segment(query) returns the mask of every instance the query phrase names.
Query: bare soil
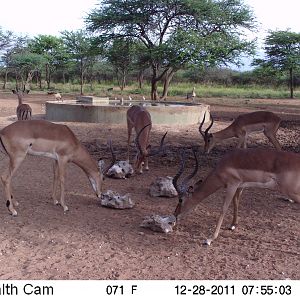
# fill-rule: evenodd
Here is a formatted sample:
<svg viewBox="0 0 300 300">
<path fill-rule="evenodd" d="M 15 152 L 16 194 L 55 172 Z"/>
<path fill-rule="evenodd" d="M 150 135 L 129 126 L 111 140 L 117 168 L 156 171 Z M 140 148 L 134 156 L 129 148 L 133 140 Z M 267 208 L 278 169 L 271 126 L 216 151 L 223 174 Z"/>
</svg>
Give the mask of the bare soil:
<svg viewBox="0 0 300 300">
<path fill-rule="evenodd" d="M 222 204 L 224 191 L 217 192 L 198 205 L 180 224 L 176 231 L 169 234 L 157 233 L 140 227 L 143 217 L 152 214 L 173 214 L 178 199 L 152 198 L 149 194 L 149 186 L 156 177 L 176 174 L 179 163 L 178 152 L 179 148 L 199 145 L 203 150 L 203 142 L 200 137 L 197 126 L 159 126 L 154 124 L 150 143 L 157 145 L 163 133 L 168 130 L 166 155 L 150 158 L 150 171 L 124 180 L 106 179 L 104 190 L 111 189 L 123 194 L 129 193 L 136 204 L 132 210 L 115 210 L 101 207 L 95 197 L 84 172 L 75 165 L 69 164 L 66 176 L 66 202 L 70 210 L 65 215 L 61 206 L 54 206 L 51 199 L 52 177 L 52 162 L 48 158 L 28 156 L 18 170 L 13 180 L 14 197 L 19 201 L 18 217 L 12 217 L 7 211 L 2 184 L 1 188 L 0 222 L 1 226 L 0 243 L 0 279 L 270 279 L 300 279 L 300 254 L 299 205 L 283 200 L 283 195 L 264 189 L 248 189 L 243 194 L 239 213 L 240 223 L 236 231 L 226 230 L 232 219 L 232 207 L 227 214 L 218 239 L 208 248 L 201 243 L 213 232 Z M 211 99 L 201 101 L 212 105 L 211 110 L 215 117 L 214 131 L 225 127 L 240 113 L 266 108 L 279 114 L 283 120 L 278 133 L 279 140 L 285 150 L 299 152 L 300 118 L 300 100 L 237 100 Z M 97 124 L 77 123 L 66 123 L 87 148 L 95 159 L 110 158 L 105 146 L 107 138 L 111 137 L 119 159 L 126 159 L 126 127 Z M 231 139 L 215 148 L 209 158 L 200 154 L 200 170 L 196 178 L 204 177 L 222 156 L 236 146 L 236 139 Z M 0 129 L 16 120 L 15 110 L 18 103 L 14 94 L 0 93 Z M 32 107 L 35 119 L 44 118 L 45 100 L 53 100 L 53 95 L 31 94 L 25 99 Z M 273 147 L 261 133 L 250 136 L 249 147 Z M 8 164 L 8 157 L 0 152 L 1 173 Z M 186 167 L 191 171 L 193 166 L 191 153 Z M 99 150 L 96 146 L 97 142 L 102 145 Z"/>
</svg>

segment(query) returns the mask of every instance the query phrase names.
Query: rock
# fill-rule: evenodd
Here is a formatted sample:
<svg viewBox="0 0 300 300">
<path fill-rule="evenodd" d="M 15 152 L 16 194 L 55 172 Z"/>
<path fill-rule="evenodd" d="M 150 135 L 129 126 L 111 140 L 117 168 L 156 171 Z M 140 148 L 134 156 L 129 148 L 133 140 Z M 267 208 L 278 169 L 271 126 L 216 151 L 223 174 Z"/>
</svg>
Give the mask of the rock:
<svg viewBox="0 0 300 300">
<path fill-rule="evenodd" d="M 104 206 L 112 208 L 121 209 L 133 208 L 135 204 L 134 203 L 131 199 L 128 193 L 123 196 L 120 196 L 118 193 L 111 190 L 107 190 L 107 192 L 102 194 L 101 197 L 101 205 Z"/>
<path fill-rule="evenodd" d="M 119 161 L 116 163 L 108 170 L 107 175 L 108 176 L 113 178 L 124 179 L 130 177 L 133 173 L 134 172 L 133 168 L 129 162 L 127 161 Z"/>
<path fill-rule="evenodd" d="M 153 231 L 159 232 L 168 233 L 173 231 L 173 228 L 176 224 L 176 219 L 174 215 L 165 216 L 153 215 L 149 215 L 151 216 L 146 216 L 140 226 L 144 228 L 148 228 Z"/>
<path fill-rule="evenodd" d="M 173 178 L 169 176 L 165 177 L 158 177 L 150 186 L 150 195 L 153 197 L 176 197 L 178 194 L 176 190 L 173 185 L 172 180 Z"/>
</svg>

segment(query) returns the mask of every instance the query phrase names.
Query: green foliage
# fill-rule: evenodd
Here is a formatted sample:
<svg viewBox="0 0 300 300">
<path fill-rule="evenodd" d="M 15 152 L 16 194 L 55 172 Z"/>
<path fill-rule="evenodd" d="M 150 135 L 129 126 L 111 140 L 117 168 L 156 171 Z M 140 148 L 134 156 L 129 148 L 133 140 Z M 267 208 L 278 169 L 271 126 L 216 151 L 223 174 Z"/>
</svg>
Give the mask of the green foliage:
<svg viewBox="0 0 300 300">
<path fill-rule="evenodd" d="M 283 70 L 288 70 L 291 68 L 295 69 L 300 67 L 300 33 L 297 33 L 289 31 L 271 31 L 266 38 L 265 43 L 266 61 L 276 69 Z"/>
<path fill-rule="evenodd" d="M 259 66 L 261 70 L 265 70 L 265 73 L 271 74 L 271 69 L 274 69 L 276 73 L 277 71 L 284 72 L 288 71 L 290 78 L 289 82 L 290 90 L 290 97 L 293 98 L 293 89 L 294 83 L 293 81 L 294 71 L 300 69 L 300 33 L 295 33 L 288 30 L 286 31 L 270 31 L 268 35 L 265 40 L 265 47 L 266 59 L 258 59 L 254 61 L 254 65 Z"/>
<path fill-rule="evenodd" d="M 140 41 L 144 46 L 143 52 L 152 70 L 152 98 L 157 99 L 157 82 L 164 79 L 166 84 L 178 69 L 182 68 L 190 63 L 204 65 L 214 65 L 227 62 L 238 63 L 238 54 L 252 52 L 253 44 L 242 39 L 242 29 L 254 29 L 254 17 L 248 7 L 240 0 L 167 0 L 117 0 L 104 0 L 98 8 L 93 10 L 86 19 L 88 29 L 98 35 L 98 41 L 107 42 L 122 37 Z"/>
<path fill-rule="evenodd" d="M 2 30 L 1 26 L 0 28 L 0 51 L 4 50 L 5 49 L 10 46 L 11 43 L 13 38 L 12 33 L 11 31 L 6 31 Z"/>
</svg>

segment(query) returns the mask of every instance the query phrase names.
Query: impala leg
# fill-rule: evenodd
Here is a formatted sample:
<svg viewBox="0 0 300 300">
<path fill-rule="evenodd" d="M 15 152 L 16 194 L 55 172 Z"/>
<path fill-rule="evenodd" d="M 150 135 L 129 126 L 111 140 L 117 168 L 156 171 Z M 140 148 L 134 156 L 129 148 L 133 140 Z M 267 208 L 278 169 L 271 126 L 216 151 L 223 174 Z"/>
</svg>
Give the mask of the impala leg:
<svg viewBox="0 0 300 300">
<path fill-rule="evenodd" d="M 136 157 L 135 167 L 135 171 L 139 174 L 142 174 L 143 172 L 143 166 L 142 164 L 144 160 L 144 156 L 143 158 L 142 155 L 138 154 Z"/>
<path fill-rule="evenodd" d="M 132 131 L 133 127 L 129 121 L 127 121 L 128 136 L 127 143 L 127 160 L 129 163 L 130 159 L 130 143 Z"/>
<path fill-rule="evenodd" d="M 233 219 L 232 223 L 230 227 L 231 230 L 235 230 L 238 224 L 238 210 L 239 202 L 241 195 L 243 191 L 243 189 L 239 188 L 236 192 L 233 198 L 234 210 L 233 215 Z"/>
<path fill-rule="evenodd" d="M 273 144 L 275 148 L 279 151 L 281 150 L 281 146 L 276 137 L 274 133 L 272 132 L 265 131 L 265 134 L 269 141 Z"/>
<path fill-rule="evenodd" d="M 287 196 L 292 200 L 297 203 L 300 204 L 300 195 L 298 194 L 288 194 Z"/>
<path fill-rule="evenodd" d="M 6 205 L 8 209 L 13 216 L 17 216 L 17 212 L 14 207 L 18 205 L 17 201 L 13 199 L 11 188 L 11 181 L 12 177 L 24 159 L 26 155 L 26 153 L 21 153 L 23 154 L 18 153 L 20 154 L 16 154 L 14 158 L 10 157 L 9 169 L 6 172 L 2 177 L 1 175 L 1 180 L 4 186 L 6 199 L 7 199 Z"/>
<path fill-rule="evenodd" d="M 66 205 L 64 200 L 65 188 L 65 172 L 66 162 L 62 161 L 58 161 L 58 174 L 60 185 L 60 203 L 63 208 L 64 212 L 68 211 L 68 207 Z"/>
<path fill-rule="evenodd" d="M 225 215 L 234 196 L 236 192 L 237 188 L 238 187 L 228 187 L 227 192 L 223 206 L 222 211 L 218 219 L 216 228 L 214 233 L 213 236 L 205 241 L 204 244 L 208 245 L 212 244 L 210 243 L 217 238 L 223 221 Z"/>
<path fill-rule="evenodd" d="M 54 159 L 53 166 L 54 177 L 53 180 L 53 184 L 52 197 L 54 205 L 60 204 L 59 203 L 56 196 L 57 189 L 58 185 L 59 177 L 58 162 L 55 160 Z"/>
<path fill-rule="evenodd" d="M 144 162 L 144 167 L 146 171 L 149 171 L 148 158 L 149 157 L 145 157 Z"/>
<path fill-rule="evenodd" d="M 144 169 L 147 171 L 149 171 L 148 158 L 148 156 L 145 156 L 144 159 Z M 150 131 L 148 131 L 147 136 L 147 145 L 148 145 L 146 149 L 147 149 L 148 152 L 150 148 L 151 150 L 151 146 L 149 144 Z"/>
<path fill-rule="evenodd" d="M 242 146 L 245 150 L 247 147 L 247 136 L 246 132 L 242 132 L 239 137 L 239 141 L 237 147 L 238 148 L 242 148 Z"/>
</svg>

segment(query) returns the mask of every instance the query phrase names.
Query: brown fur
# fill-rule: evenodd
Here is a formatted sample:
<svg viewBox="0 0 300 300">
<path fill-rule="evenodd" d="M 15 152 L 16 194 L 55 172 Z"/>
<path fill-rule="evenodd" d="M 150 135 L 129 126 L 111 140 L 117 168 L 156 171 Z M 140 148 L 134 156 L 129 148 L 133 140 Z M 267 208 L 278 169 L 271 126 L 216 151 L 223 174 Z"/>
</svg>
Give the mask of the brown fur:
<svg viewBox="0 0 300 300">
<path fill-rule="evenodd" d="M 34 155 L 39 155 L 54 158 L 54 180 L 52 196 L 54 203 L 57 204 L 56 195 L 58 184 L 60 185 L 60 203 L 63 207 L 65 212 L 68 208 L 64 202 L 64 175 L 67 162 L 72 162 L 81 167 L 87 176 L 94 185 L 94 190 L 98 197 L 101 197 L 101 192 L 103 179 L 103 175 L 99 172 L 97 164 L 78 140 L 73 133 L 67 126 L 53 123 L 42 120 L 29 120 L 27 121 L 18 121 L 7 126 L 0 131 L 0 136 L 1 142 L 10 159 L 8 168 L 1 178 L 4 185 L 6 198 L 10 202 L 9 209 L 12 214 L 16 215 L 17 213 L 14 207 L 18 203 L 12 198 L 11 189 L 11 180 L 14 174 L 28 153 Z"/>
</svg>

